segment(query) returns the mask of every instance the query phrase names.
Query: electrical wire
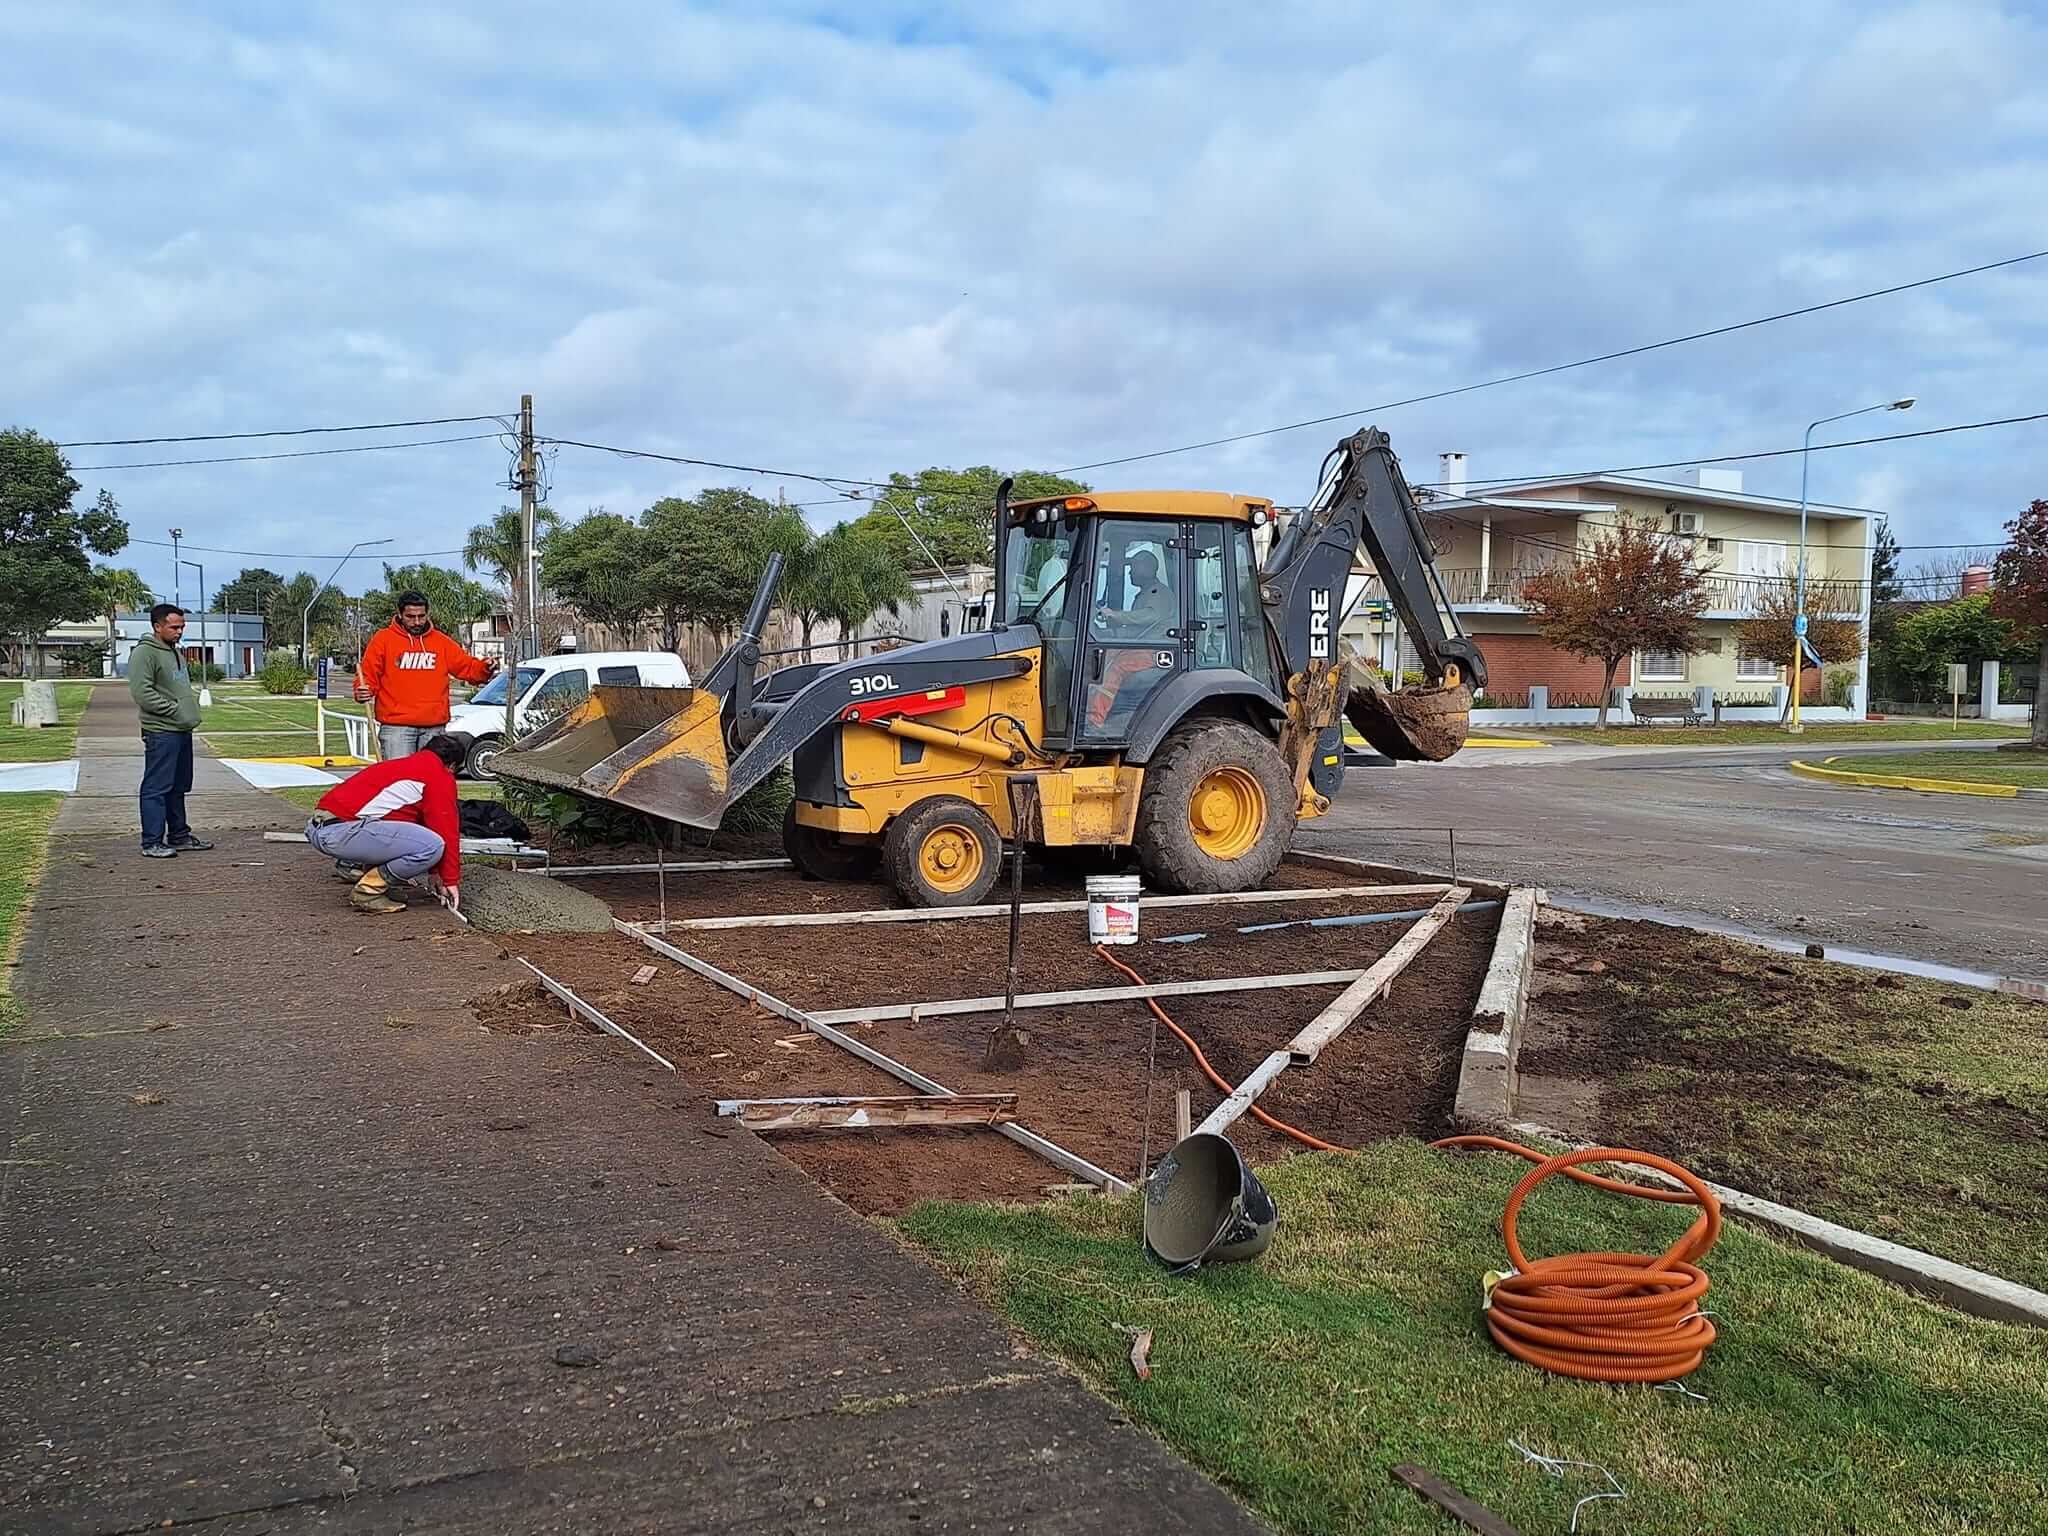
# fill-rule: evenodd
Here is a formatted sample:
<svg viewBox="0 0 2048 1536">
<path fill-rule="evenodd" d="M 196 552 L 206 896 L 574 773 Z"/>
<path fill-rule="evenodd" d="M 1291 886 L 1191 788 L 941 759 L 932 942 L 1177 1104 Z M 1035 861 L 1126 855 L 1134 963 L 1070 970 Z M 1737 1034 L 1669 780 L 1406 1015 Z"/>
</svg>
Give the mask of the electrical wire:
<svg viewBox="0 0 2048 1536">
<path fill-rule="evenodd" d="M 118 439 L 66 441 L 54 445 L 60 448 L 77 448 L 243 440 L 257 438 L 314 435 L 495 421 L 502 424 L 502 417 L 484 414 L 476 415 L 344 425 L 174 436 L 137 437 Z"/>
<path fill-rule="evenodd" d="M 355 445 L 338 448 L 162 461 L 150 461 L 100 465 L 71 465 L 71 472 L 101 472 L 118 470 L 262 461 L 385 451 L 488 440 L 499 437 L 495 432 L 421 440 L 412 440 L 393 443 Z"/>
<path fill-rule="evenodd" d="M 828 486 L 847 485 L 884 490 L 895 488 L 889 483 L 850 476 L 831 476 L 761 467 L 549 436 L 535 438 L 539 442 L 629 457 L 647 459 L 692 466 L 722 469 L 767 478 L 796 479 Z"/>
<path fill-rule="evenodd" d="M 1072 466 L 1055 473 L 1070 474 L 1237 443 L 1515 383 L 1665 349 L 2037 260 L 2048 256 L 2046 249 L 2005 259 L 1649 343 L 1447 389 L 1258 430 L 1158 450 Z"/>
</svg>

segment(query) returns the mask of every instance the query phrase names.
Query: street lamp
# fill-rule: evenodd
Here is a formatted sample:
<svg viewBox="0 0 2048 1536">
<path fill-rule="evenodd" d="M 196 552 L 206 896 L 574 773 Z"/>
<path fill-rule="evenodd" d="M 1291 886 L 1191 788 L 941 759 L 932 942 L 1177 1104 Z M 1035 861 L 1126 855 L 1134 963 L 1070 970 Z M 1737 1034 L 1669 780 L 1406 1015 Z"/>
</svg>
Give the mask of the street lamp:
<svg viewBox="0 0 2048 1536">
<path fill-rule="evenodd" d="M 1818 426 L 1872 412 L 1909 410 L 1915 403 L 1915 397 L 1902 398 L 1820 419 L 1808 425 L 1803 439 L 1795 629 L 1790 678 L 1791 690 L 1789 734 L 1804 733 L 1801 718 L 1801 678 L 1802 654 L 1806 649 L 1808 618 L 1805 608 L 1807 560 L 1808 472 L 1812 433 Z"/>
<path fill-rule="evenodd" d="M 211 707 L 212 701 L 208 683 L 209 649 L 207 642 L 207 611 L 206 588 L 203 563 L 179 560 L 178 565 L 192 567 L 199 571 L 201 612 L 200 641 L 201 658 L 200 663 L 201 676 L 198 696 L 201 707 Z M 224 663 L 227 648 L 224 644 Z M 223 666 L 224 676 L 227 669 Z"/>
<path fill-rule="evenodd" d="M 181 606 L 181 593 L 180 588 L 181 566 L 179 546 L 183 531 L 179 528 L 173 527 L 168 530 L 171 536 L 174 561 L 173 577 L 174 581 L 174 606 Z"/>
<path fill-rule="evenodd" d="M 306 666 L 309 647 L 310 612 L 320 597 L 333 585 L 343 567 L 355 552 L 363 548 L 387 545 L 394 539 L 384 539 L 358 542 L 340 559 L 328 578 L 315 593 L 302 612 L 302 642 L 300 652 L 300 665 Z"/>
</svg>

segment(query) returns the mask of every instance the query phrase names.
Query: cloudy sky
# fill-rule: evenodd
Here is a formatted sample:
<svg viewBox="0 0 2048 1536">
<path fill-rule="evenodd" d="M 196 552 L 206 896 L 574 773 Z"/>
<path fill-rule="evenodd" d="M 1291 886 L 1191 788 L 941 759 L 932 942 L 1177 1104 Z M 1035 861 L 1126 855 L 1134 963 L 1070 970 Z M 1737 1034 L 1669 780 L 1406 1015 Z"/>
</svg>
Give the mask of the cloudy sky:
<svg viewBox="0 0 2048 1536">
<path fill-rule="evenodd" d="M 929 464 L 1062 468 L 1341 412 L 2048 248 L 2048 23 L 2039 7 L 1990 4 L 1489 5 L 1116 3 L 737 5 L 46 4 L 0 0 L 0 418 L 67 442 L 504 413 L 531 391 L 543 435 L 863 480 Z M 1418 481 L 1452 448 L 1483 478 L 1796 446 L 1808 420 L 1910 392 L 1920 406 L 1836 430 L 1924 428 L 2048 410 L 2048 259 L 1629 360 L 1364 417 L 1385 426 Z M 138 541 L 124 558 L 168 591 L 169 550 L 141 543 L 179 525 L 215 580 L 244 562 L 290 569 L 380 536 L 394 555 L 445 551 L 509 497 L 498 438 L 386 452 L 122 471 L 98 465 L 496 432 L 488 422 L 336 438 L 71 450 L 81 481 L 119 495 Z M 2048 486 L 2048 422 L 1815 456 L 1814 498 L 1888 509 L 1907 544 L 1981 540 Z M 821 527 L 849 509 L 815 484 L 558 449 L 548 468 L 557 508 L 637 511 L 657 496 L 736 482 L 805 503 Z M 1336 424 L 1089 473 L 1096 484 L 1204 486 L 1302 498 Z M 1747 465 L 1748 489 L 1796 495 L 1797 459 Z"/>
</svg>

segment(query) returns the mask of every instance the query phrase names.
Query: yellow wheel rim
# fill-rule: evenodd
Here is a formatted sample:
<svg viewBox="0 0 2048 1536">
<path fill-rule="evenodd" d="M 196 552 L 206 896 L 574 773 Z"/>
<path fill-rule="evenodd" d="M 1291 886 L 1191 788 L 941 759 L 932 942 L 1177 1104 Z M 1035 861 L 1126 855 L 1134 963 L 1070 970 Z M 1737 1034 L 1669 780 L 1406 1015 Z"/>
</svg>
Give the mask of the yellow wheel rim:
<svg viewBox="0 0 2048 1536">
<path fill-rule="evenodd" d="M 1234 859 L 1245 855 L 1258 841 L 1267 821 L 1266 794 L 1255 776 L 1243 768 L 1232 766 L 1217 769 L 1202 780 L 1190 800 L 1189 823 L 1197 846 L 1206 854 L 1219 859 Z"/>
<path fill-rule="evenodd" d="M 919 871 L 926 884 L 936 891 L 951 894 L 971 888 L 982 873 L 984 856 L 981 841 L 970 827 L 954 823 L 946 823 L 932 829 L 926 836 L 919 850 Z"/>
</svg>

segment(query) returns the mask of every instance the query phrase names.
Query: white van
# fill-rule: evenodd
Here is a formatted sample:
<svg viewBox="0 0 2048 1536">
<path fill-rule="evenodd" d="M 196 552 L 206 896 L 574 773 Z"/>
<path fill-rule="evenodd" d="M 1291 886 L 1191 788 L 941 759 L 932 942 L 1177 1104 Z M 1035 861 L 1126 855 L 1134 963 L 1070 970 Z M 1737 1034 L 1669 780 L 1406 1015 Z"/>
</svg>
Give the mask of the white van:
<svg viewBox="0 0 2048 1536">
<path fill-rule="evenodd" d="M 502 671 L 466 702 L 452 706 L 449 728 L 475 738 L 465 765 L 466 776 L 484 781 L 496 777 L 490 764 L 503 744 L 507 688 L 514 689 L 516 734 L 524 737 L 585 700 L 593 684 L 685 688 L 691 686 L 687 669 L 678 655 L 655 651 L 620 651 L 564 654 L 521 661 L 513 674 Z"/>
</svg>

